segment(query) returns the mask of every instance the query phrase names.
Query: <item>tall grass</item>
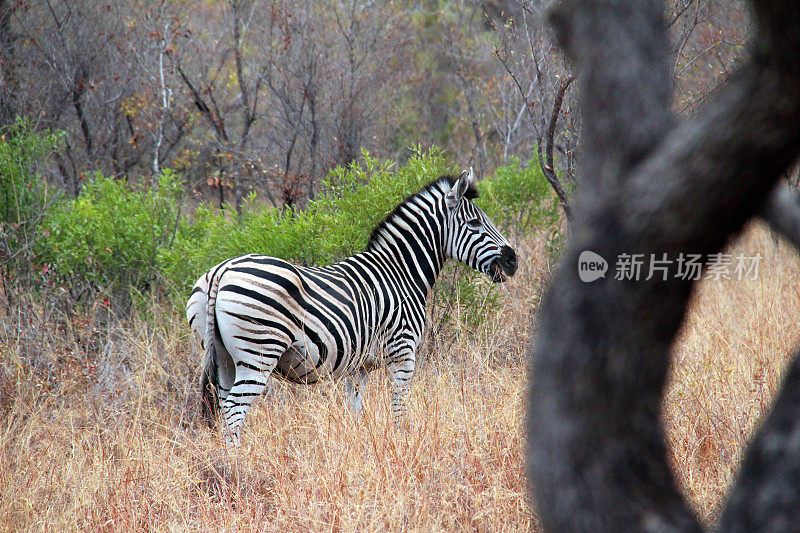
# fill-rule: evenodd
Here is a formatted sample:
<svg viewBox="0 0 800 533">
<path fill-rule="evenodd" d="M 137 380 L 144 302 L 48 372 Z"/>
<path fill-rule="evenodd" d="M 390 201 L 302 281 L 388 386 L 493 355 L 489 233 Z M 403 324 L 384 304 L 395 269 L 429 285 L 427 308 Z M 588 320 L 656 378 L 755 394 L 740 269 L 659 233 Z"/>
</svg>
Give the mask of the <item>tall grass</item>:
<svg viewBox="0 0 800 533">
<path fill-rule="evenodd" d="M 688 319 L 674 353 L 672 374 L 664 409 L 675 469 L 687 495 L 694 503 L 699 516 L 709 524 L 716 518 L 728 487 L 736 474 L 743 449 L 770 405 L 781 382 L 781 376 L 800 342 L 800 262 L 791 247 L 781 242 L 762 226 L 754 224 L 745 235 L 730 246 L 729 253 L 749 256 L 760 254 L 762 258 L 756 280 L 704 281 L 693 298 Z"/>
<path fill-rule="evenodd" d="M 240 450 L 226 450 L 220 435 L 203 427 L 197 416 L 199 352 L 181 315 L 154 305 L 147 316 L 115 321 L 104 307 L 76 316 L 47 298 L 0 303 L 0 530 L 153 530 L 364 531 L 537 530 L 537 521 L 527 498 L 523 466 L 524 390 L 526 386 L 526 347 L 548 269 L 543 236 L 519 243 L 521 270 L 501 291 L 501 309 L 476 331 L 458 326 L 438 334 L 448 336 L 448 342 L 428 342 L 438 351 L 421 353 L 409 403 L 409 427 L 396 430 L 390 415 L 388 387 L 383 373 L 372 377 L 360 419 L 347 411 L 341 382 L 292 388 L 276 381 L 247 418 Z M 792 252 L 759 227 L 733 246 L 736 250 L 765 255 L 759 278 L 753 282 L 704 282 L 693 301 L 690 319 L 676 348 L 673 375 L 664 409 L 676 473 L 702 517 L 711 522 L 736 468 L 740 452 L 774 393 L 790 351 L 800 336 L 797 290 L 794 285 L 800 264 Z"/>
</svg>

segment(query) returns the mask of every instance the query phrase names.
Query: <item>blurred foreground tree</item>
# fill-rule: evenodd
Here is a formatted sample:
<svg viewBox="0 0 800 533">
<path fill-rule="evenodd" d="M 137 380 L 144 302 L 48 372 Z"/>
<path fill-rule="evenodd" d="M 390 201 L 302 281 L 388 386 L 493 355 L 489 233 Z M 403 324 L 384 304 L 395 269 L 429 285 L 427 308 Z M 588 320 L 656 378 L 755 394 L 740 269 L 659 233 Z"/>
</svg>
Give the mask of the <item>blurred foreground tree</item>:
<svg viewBox="0 0 800 533">
<path fill-rule="evenodd" d="M 528 400 L 528 469 L 538 513 L 547 529 L 562 531 L 699 531 L 699 521 L 679 490 L 667 459 L 667 445 L 661 418 L 661 404 L 670 361 L 670 348 L 684 320 L 695 282 L 675 271 L 678 258 L 690 253 L 705 257 L 719 251 L 751 218 L 759 214 L 800 248 L 800 199 L 778 180 L 800 152 L 800 3 L 762 0 L 751 2 L 756 30 L 745 62 L 689 119 L 680 120 L 672 111 L 671 49 L 661 1 L 559 1 L 550 15 L 560 40 L 575 66 L 583 113 L 580 174 L 571 237 L 539 313 Z M 719 522 L 720 531 L 795 531 L 800 521 L 800 357 L 795 355 L 773 406 L 749 445 Z M 641 254 L 643 273 L 667 262 L 669 271 L 646 278 L 609 275 L 587 283 L 579 277 L 579 258 L 587 249 L 613 263 L 624 254 Z"/>
</svg>

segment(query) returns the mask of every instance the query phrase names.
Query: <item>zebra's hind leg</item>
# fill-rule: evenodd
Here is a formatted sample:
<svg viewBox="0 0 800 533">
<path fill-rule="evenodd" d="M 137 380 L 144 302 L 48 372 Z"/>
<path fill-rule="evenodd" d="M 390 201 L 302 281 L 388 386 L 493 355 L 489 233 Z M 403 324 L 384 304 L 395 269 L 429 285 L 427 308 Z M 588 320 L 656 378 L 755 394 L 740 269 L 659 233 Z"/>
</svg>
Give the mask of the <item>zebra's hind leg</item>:
<svg viewBox="0 0 800 533">
<path fill-rule="evenodd" d="M 221 411 L 227 425 L 226 441 L 238 446 L 240 430 L 246 415 L 254 401 L 263 393 L 280 356 L 288 349 L 289 344 L 288 340 L 278 339 L 258 339 L 257 343 L 252 339 L 243 346 L 235 346 L 231 350 L 235 367 L 235 379 L 225 398 L 221 402 Z"/>
<path fill-rule="evenodd" d="M 368 371 L 364 367 L 360 367 L 356 375 L 352 376 L 347 376 L 345 379 L 345 385 L 347 402 L 351 410 L 359 417 L 363 406 L 363 396 L 369 377 Z"/>
<path fill-rule="evenodd" d="M 217 375 L 219 386 L 217 393 L 220 410 L 224 401 L 227 397 L 232 387 L 235 380 L 235 365 L 232 357 L 218 333 L 214 336 L 214 344 L 216 353 Z"/>
</svg>

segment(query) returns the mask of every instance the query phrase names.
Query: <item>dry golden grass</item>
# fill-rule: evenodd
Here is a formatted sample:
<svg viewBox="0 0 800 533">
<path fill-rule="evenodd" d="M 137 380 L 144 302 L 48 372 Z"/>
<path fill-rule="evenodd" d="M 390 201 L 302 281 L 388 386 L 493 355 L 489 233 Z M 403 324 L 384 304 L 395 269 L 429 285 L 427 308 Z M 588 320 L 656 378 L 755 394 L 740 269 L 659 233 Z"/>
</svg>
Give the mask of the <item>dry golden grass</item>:
<svg viewBox="0 0 800 533">
<path fill-rule="evenodd" d="M 372 377 L 360 420 L 345 408 L 341 383 L 292 388 L 277 383 L 248 416 L 239 452 L 226 450 L 220 435 L 202 427 L 197 416 L 197 376 L 200 356 L 181 315 L 155 306 L 153 316 L 117 322 L 100 320 L 101 312 L 66 318 L 43 303 L 23 302 L 0 313 L 0 530 L 164 530 L 365 531 L 536 530 L 537 524 L 526 497 L 522 464 L 526 343 L 532 310 L 538 305 L 541 281 L 548 272 L 541 238 L 522 244 L 522 268 L 503 293 L 503 309 L 478 331 L 447 331 L 454 341 L 432 343 L 447 347 L 438 353 L 423 354 L 412 389 L 408 430 L 394 429 L 385 376 Z M 756 229 L 735 249 L 765 256 L 757 282 L 704 283 L 676 353 L 674 375 L 665 406 L 676 471 L 702 517 L 711 520 L 735 469 L 740 451 L 772 395 L 799 332 L 795 280 L 800 265 L 788 248 L 774 243 L 766 230 Z"/>
<path fill-rule="evenodd" d="M 728 487 L 736 474 L 743 449 L 771 402 L 781 382 L 781 377 L 800 340 L 800 262 L 791 246 L 779 241 L 763 226 L 754 224 L 745 235 L 729 247 L 728 253 L 749 256 L 760 254 L 762 258 L 756 280 L 705 281 L 700 285 L 691 306 L 688 320 L 674 352 L 672 374 L 664 409 L 675 469 L 687 495 L 694 503 L 699 516 L 708 524 L 715 519 Z"/>
</svg>

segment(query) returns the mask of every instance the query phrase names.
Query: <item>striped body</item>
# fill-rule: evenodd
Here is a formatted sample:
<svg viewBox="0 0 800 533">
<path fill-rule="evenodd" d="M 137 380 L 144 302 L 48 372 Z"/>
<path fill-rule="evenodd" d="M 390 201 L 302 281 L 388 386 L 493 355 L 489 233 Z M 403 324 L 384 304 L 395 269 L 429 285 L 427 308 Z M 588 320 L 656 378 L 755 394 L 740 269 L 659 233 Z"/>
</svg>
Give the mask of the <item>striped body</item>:
<svg viewBox="0 0 800 533">
<path fill-rule="evenodd" d="M 363 382 L 370 371 L 382 363 L 387 364 L 392 390 L 392 404 L 396 422 L 404 418 L 404 401 L 415 366 L 415 351 L 425 327 L 425 299 L 448 256 L 459 259 L 501 282 L 517 268 L 514 252 L 488 219 L 472 202 L 472 172 L 458 179 L 442 178 L 406 200 L 374 230 L 367 250 L 327 267 L 299 267 L 280 259 L 259 255 L 248 255 L 226 260 L 199 278 L 186 307 L 190 325 L 206 351 L 203 388 L 208 414 L 214 415 L 221 409 L 232 441 L 237 442 L 239 429 L 252 402 L 263 392 L 270 374 L 296 383 L 313 383 L 320 379 L 359 376 L 357 383 L 348 383 L 353 407 L 359 409 Z"/>
</svg>

